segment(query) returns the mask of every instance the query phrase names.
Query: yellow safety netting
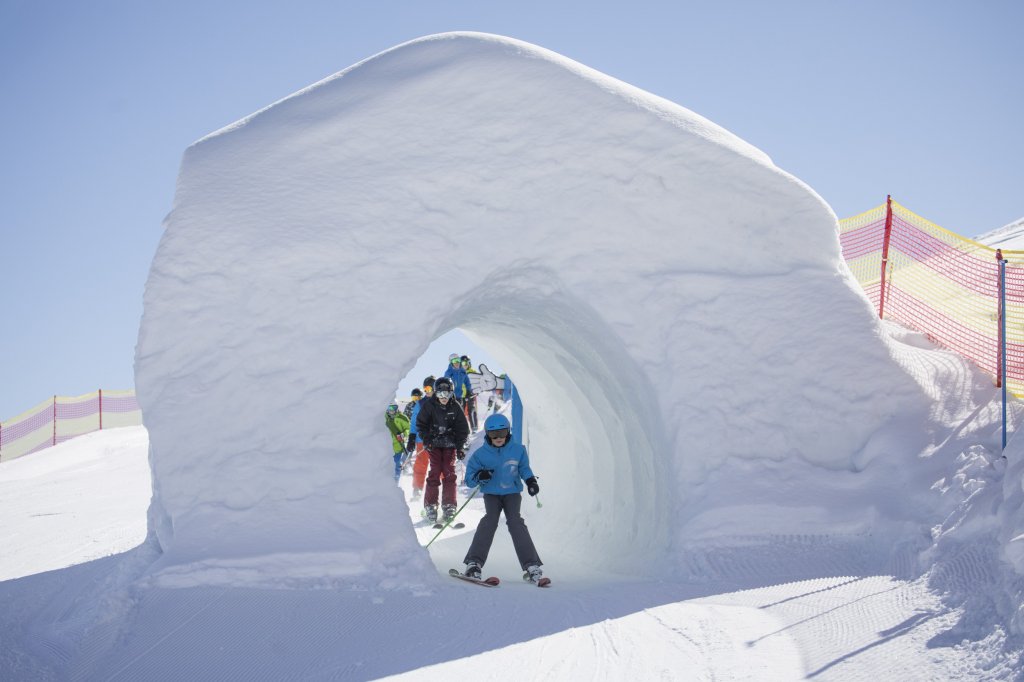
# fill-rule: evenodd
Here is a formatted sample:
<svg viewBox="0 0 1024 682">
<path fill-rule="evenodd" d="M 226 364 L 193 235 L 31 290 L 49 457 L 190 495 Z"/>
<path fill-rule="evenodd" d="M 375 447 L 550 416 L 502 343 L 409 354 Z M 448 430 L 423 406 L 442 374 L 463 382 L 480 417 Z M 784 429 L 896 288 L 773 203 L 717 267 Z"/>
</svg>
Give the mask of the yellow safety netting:
<svg viewBox="0 0 1024 682">
<path fill-rule="evenodd" d="M 16 416 L 0 423 L 0 461 L 5 461 L 49 447 L 80 435 L 98 430 L 142 424 L 142 416 L 133 390 L 99 390 L 79 396 L 55 396 Z"/>
<path fill-rule="evenodd" d="M 882 317 L 923 333 L 936 342 L 965 356 L 998 379 L 1003 361 L 1000 327 L 1000 266 L 995 249 L 942 228 L 892 200 L 861 214 L 840 221 L 840 237 L 844 256 L 851 270 Z M 1024 251 L 1002 251 L 1001 256 L 1006 262 L 1005 282 L 1006 318 L 1006 369 L 1008 389 L 1018 396 L 1024 395 Z"/>
</svg>

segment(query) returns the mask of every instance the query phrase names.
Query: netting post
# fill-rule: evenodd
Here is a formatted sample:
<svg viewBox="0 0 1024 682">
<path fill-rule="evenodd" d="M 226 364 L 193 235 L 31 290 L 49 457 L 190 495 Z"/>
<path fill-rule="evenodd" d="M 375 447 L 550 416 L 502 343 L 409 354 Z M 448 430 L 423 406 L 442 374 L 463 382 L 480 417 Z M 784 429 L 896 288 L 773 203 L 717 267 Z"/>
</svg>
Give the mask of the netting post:
<svg viewBox="0 0 1024 682">
<path fill-rule="evenodd" d="M 102 430 L 103 426 L 102 425 L 102 389 L 99 389 L 99 430 Z"/>
<path fill-rule="evenodd" d="M 1001 249 L 995 253 L 999 263 L 999 380 L 999 384 L 1002 389 L 1002 448 L 1005 449 L 1007 441 L 1007 393 L 1006 378 L 1007 374 L 1006 341 L 1006 297 L 1005 276 L 1007 260 L 1003 259 Z"/>
<path fill-rule="evenodd" d="M 1000 387 L 1003 385 L 1005 352 L 1004 335 L 1005 288 L 1005 262 L 1002 256 L 1001 249 L 997 249 L 995 255 L 999 270 L 997 312 L 997 350 L 996 387 Z"/>
<path fill-rule="evenodd" d="M 55 446 L 56 444 L 57 430 L 57 397 L 58 396 L 54 395 L 53 400 L 52 423 L 53 421 L 53 432 L 52 445 Z"/>
<path fill-rule="evenodd" d="M 883 239 L 881 259 L 881 274 L 879 298 L 879 318 L 883 320 L 886 285 L 886 274 L 888 262 L 888 256 L 892 224 L 891 195 L 887 195 L 886 206 L 886 218 Z"/>
</svg>

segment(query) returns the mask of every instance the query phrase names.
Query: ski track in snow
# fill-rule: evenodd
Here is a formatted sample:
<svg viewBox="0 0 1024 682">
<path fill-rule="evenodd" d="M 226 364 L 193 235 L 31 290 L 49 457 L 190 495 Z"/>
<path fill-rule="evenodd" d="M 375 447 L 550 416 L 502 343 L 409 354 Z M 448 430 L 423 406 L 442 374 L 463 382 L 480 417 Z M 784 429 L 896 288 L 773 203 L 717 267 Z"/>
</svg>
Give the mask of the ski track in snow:
<svg viewBox="0 0 1024 682">
<path fill-rule="evenodd" d="M 0 679 L 134 679 L 303 680 L 370 679 L 690 680 L 920 680 L 989 679 L 954 647 L 928 646 L 931 639 L 951 628 L 961 614 L 947 609 L 923 584 L 886 576 L 840 575 L 765 586 L 764 574 L 783 552 L 798 552 L 826 572 L 858 561 L 830 547 L 828 539 L 812 536 L 765 539 L 714 555 L 715 583 L 637 581 L 608 575 L 603 585 L 559 578 L 556 560 L 547 565 L 555 586 L 545 591 L 522 582 L 502 524 L 486 572 L 503 578 L 501 588 L 485 590 L 439 576 L 416 593 L 321 589 L 279 590 L 248 588 L 127 586 L 85 613 L 76 613 L 72 593 L 81 595 L 111 579 L 136 551 L 91 561 L 101 545 L 113 551 L 144 522 L 145 505 L 137 503 L 116 528 L 99 512 L 91 527 L 85 504 L 77 515 L 55 516 L 75 528 L 52 523 L 39 531 L 35 552 L 0 556 L 0 572 L 27 576 L 0 583 L 1 630 L 12 640 L 0 657 Z M 146 487 L 146 466 L 125 466 L 127 460 L 146 462 L 146 442 L 137 438 L 127 451 L 98 463 L 108 476 L 63 477 L 59 494 L 84 501 L 101 488 Z M 24 499 L 45 500 L 44 490 L 53 488 L 53 474 L 41 465 L 53 454 L 74 459 L 74 454 L 37 453 L 39 477 L 21 477 L 22 498 L 0 497 L 0 518 L 5 532 L 34 518 Z M 462 513 L 466 529 L 445 531 L 431 549 L 440 574 L 458 565 L 482 512 L 482 501 L 474 498 Z M 947 564 L 945 580 L 965 584 L 983 578 L 984 562 L 966 549 L 960 561 Z M 72 530 L 85 532 L 79 544 L 57 551 Z M 437 532 L 428 527 L 415 530 L 423 545 Z M 75 566 L 51 572 L 54 555 Z M 410 521 L 418 520 L 420 503 L 410 504 Z M 757 588 L 736 590 L 736 584 L 751 585 L 761 575 Z M 1 485 L 13 467 L 0 468 Z M 117 440 L 113 431 L 96 440 Z M 400 484 L 410 493 L 409 475 Z"/>
</svg>

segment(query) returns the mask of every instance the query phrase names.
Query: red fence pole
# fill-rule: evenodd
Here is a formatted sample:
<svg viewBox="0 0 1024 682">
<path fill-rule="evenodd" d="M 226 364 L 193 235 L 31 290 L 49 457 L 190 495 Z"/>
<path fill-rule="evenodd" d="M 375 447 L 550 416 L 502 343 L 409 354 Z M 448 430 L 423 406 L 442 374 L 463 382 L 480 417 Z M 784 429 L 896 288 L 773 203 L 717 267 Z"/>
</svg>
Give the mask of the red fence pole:
<svg viewBox="0 0 1024 682">
<path fill-rule="evenodd" d="M 883 239 L 881 265 L 881 277 L 879 299 L 879 318 L 882 319 L 884 314 L 884 308 L 887 265 L 892 223 L 891 195 L 887 195 L 886 206 L 886 219 Z"/>
<path fill-rule="evenodd" d="M 102 430 L 103 426 L 102 425 L 102 389 L 99 389 L 99 430 Z"/>
</svg>

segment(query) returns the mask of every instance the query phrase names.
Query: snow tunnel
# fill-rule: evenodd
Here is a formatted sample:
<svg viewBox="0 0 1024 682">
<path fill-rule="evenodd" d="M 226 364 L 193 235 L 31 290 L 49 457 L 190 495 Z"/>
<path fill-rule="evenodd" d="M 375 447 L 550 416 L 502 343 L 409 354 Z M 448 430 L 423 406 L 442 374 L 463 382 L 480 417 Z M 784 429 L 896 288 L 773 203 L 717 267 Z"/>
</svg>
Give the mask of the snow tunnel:
<svg viewBox="0 0 1024 682">
<path fill-rule="evenodd" d="M 454 32 L 420 39 L 372 57 L 192 144 L 184 155 L 173 205 L 147 281 L 136 358 L 136 389 L 150 435 L 153 484 L 149 532 L 163 553 L 153 573 L 169 584 L 316 581 L 401 585 L 423 580 L 431 561 L 413 536 L 401 494 L 380 470 L 381 407 L 433 338 L 457 326 L 497 355 L 529 400 L 532 457 L 542 473 L 546 512 L 535 535 L 579 566 L 655 565 L 671 551 L 693 482 L 731 457 L 802 458 L 841 468 L 882 419 L 890 399 L 859 400 L 879 392 L 871 381 L 849 383 L 838 397 L 817 365 L 853 376 L 863 354 L 885 355 L 867 323 L 851 330 L 845 319 L 870 320 L 864 299 L 840 270 L 834 214 L 812 190 L 774 166 L 762 152 L 692 112 L 536 46 L 497 36 Z M 792 338 L 779 318 L 812 318 L 820 335 Z M 809 304 L 793 305 L 807 288 L 825 292 Z M 769 389 L 778 401 L 742 402 Z M 797 375 L 783 371 L 793 361 L 811 368 Z"/>
<path fill-rule="evenodd" d="M 526 400 L 531 460 L 544 489 L 544 513 L 528 512 L 528 521 L 539 547 L 549 547 L 561 566 L 583 566 L 600 574 L 632 569 L 636 556 L 653 556 L 664 549 L 667 539 L 663 483 L 669 476 L 666 439 L 649 399 L 654 389 L 621 343 L 587 303 L 551 286 L 552 278 L 517 269 L 492 280 L 491 285 L 469 297 L 441 323 L 441 329 L 458 326 L 480 346 L 499 356 Z M 458 549 L 464 552 L 468 537 L 461 539 Z"/>
</svg>

